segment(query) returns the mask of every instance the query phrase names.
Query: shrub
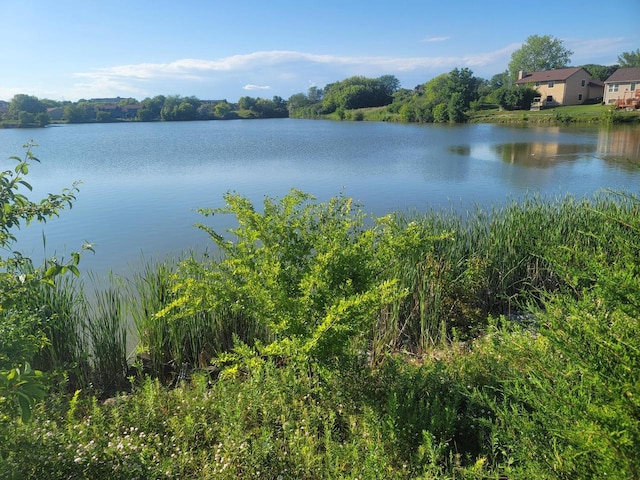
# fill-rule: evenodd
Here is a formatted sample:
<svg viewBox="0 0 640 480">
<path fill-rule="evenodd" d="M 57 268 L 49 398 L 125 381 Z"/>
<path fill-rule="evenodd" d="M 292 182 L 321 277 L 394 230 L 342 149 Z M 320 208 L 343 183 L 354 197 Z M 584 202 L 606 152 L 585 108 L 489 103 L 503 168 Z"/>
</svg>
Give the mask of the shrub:
<svg viewBox="0 0 640 480">
<path fill-rule="evenodd" d="M 192 317 L 205 314 L 221 315 L 230 308 L 233 314 L 254 319 L 268 331 L 270 336 L 267 346 L 257 342 L 255 346 L 261 354 L 305 361 L 316 361 L 326 365 L 346 358 L 368 330 L 376 314 L 382 307 L 401 295 L 393 281 L 380 281 L 377 274 L 384 266 L 375 258 L 376 230 L 364 228 L 364 215 L 353 206 L 351 199 L 341 196 L 319 204 L 311 203 L 312 197 L 295 190 L 277 202 L 270 198 L 264 199 L 264 213 L 257 212 L 249 200 L 236 194 L 225 194 L 227 206 L 215 212 L 235 214 L 240 227 L 229 232 L 236 237 L 233 242 L 202 224 L 224 256 L 220 261 L 206 266 L 192 261 L 184 263 L 173 287 L 176 299 L 158 315 L 183 322 Z M 204 215 L 213 214 L 212 210 L 201 210 Z"/>
</svg>

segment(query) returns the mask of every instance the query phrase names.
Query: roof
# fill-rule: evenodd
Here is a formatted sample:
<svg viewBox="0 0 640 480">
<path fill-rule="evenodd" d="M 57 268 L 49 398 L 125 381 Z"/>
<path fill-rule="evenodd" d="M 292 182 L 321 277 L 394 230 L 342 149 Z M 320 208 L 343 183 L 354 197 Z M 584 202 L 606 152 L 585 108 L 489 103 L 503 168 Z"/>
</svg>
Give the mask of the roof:
<svg viewBox="0 0 640 480">
<path fill-rule="evenodd" d="M 623 82 L 640 81 L 640 68 L 636 67 L 631 68 L 620 68 L 613 73 L 610 77 L 608 77 L 605 83 L 616 82 Z"/>
<path fill-rule="evenodd" d="M 514 82 L 517 84 L 521 84 L 535 82 L 564 81 L 584 68 L 578 67 L 572 67 L 570 68 L 566 68 L 560 69 L 526 73 L 524 77 Z"/>
</svg>

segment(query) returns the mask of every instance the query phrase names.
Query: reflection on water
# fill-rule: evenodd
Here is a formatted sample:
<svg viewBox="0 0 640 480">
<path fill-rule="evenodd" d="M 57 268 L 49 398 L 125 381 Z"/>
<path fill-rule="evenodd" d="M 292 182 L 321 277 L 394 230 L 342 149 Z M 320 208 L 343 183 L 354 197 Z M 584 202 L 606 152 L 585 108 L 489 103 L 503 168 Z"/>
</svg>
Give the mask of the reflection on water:
<svg viewBox="0 0 640 480">
<path fill-rule="evenodd" d="M 625 160 L 633 162 L 640 162 L 640 127 L 626 127 L 628 128 L 605 129 L 601 129 L 598 134 L 597 152 L 599 156 L 607 160 Z"/>
<path fill-rule="evenodd" d="M 487 124 L 459 125 L 403 125 L 380 122 L 341 122 L 276 119 L 256 121 L 211 122 L 174 122 L 70 125 L 36 130 L 0 129 L 0 159 L 21 153 L 21 146 L 35 136 L 39 146 L 35 154 L 44 161 L 29 173 L 35 189 L 34 197 L 58 191 L 77 178 L 84 182 L 74 208 L 46 226 L 47 250 L 63 256 L 85 240 L 96 244 L 96 255 L 83 257 L 83 269 L 96 272 L 123 271 L 139 263 L 141 250 L 147 257 L 209 246 L 206 234 L 192 225 L 203 220 L 194 209 L 223 206 L 223 193 L 233 189 L 260 205 L 265 195 L 280 197 L 293 187 L 304 190 L 324 202 L 342 191 L 363 206 L 366 212 L 378 216 L 393 212 L 455 207 L 463 212 L 474 205 L 498 204 L 533 193 L 548 197 L 566 194 L 589 195 L 601 189 L 636 190 L 640 184 L 640 168 L 626 168 L 634 162 L 640 167 L 640 127 L 615 127 L 602 131 L 598 126 L 517 128 Z M 44 226 L 20 230 L 19 248 L 37 261 L 42 255 Z M 218 215 L 207 224 L 220 233 L 233 226 L 233 219 Z"/>
<path fill-rule="evenodd" d="M 458 145 L 449 147 L 450 152 L 458 155 L 469 156 L 471 152 L 471 147 L 468 145 Z"/>
<path fill-rule="evenodd" d="M 596 150 L 596 146 L 588 144 L 576 144 L 544 143 L 531 142 L 527 143 L 515 143 L 496 145 L 492 147 L 496 154 L 505 162 L 522 166 L 531 167 L 543 168 L 555 165 L 560 161 L 574 161 L 584 157 L 586 155 L 593 154 Z"/>
</svg>

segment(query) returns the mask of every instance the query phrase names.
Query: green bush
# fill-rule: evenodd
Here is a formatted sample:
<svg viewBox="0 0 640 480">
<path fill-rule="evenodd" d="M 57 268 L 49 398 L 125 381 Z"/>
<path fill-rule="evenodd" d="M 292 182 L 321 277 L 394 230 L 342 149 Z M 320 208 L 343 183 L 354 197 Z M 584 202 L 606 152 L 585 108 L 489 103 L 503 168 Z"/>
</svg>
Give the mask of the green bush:
<svg viewBox="0 0 640 480">
<path fill-rule="evenodd" d="M 233 242 L 202 224 L 224 256 L 220 261 L 206 264 L 191 261 L 184 263 L 173 287 L 175 300 L 158 315 L 182 322 L 202 314 L 221 315 L 230 309 L 232 314 L 253 319 L 268 332 L 267 345 L 256 341 L 255 346 L 260 354 L 284 359 L 318 362 L 327 366 L 341 361 L 366 346 L 361 341 L 381 308 L 402 295 L 392 280 L 381 280 L 377 274 L 385 265 L 375 255 L 377 230 L 364 228 L 364 215 L 352 205 L 352 200 L 342 196 L 336 197 L 325 203 L 315 204 L 309 195 L 294 190 L 277 202 L 267 198 L 264 202 L 264 211 L 260 214 L 248 199 L 236 194 L 225 194 L 227 206 L 215 212 L 236 215 L 239 226 L 229 232 L 236 238 Z M 211 210 L 202 210 L 205 215 L 213 214 Z"/>
</svg>

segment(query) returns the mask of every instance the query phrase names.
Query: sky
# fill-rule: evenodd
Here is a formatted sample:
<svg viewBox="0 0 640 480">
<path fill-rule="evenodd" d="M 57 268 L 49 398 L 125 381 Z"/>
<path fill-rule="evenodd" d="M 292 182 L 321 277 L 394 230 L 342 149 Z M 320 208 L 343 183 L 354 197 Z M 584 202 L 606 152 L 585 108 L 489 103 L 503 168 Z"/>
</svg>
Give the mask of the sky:
<svg viewBox="0 0 640 480">
<path fill-rule="evenodd" d="M 640 0 L 560 0 L 553 2 L 538 2 L 479 0 L 340 0 L 108 0 L 0 0 L 0 101 L 21 93 L 48 99 L 76 101 L 83 98 L 132 97 L 139 100 L 157 95 L 195 96 L 203 100 L 226 99 L 233 103 L 243 96 L 288 99 L 291 95 L 357 75 L 372 77 L 395 74 L 404 88 L 412 88 L 454 68 L 470 68 L 475 76 L 488 79 L 506 70 L 512 53 L 531 35 L 551 35 L 572 51 L 571 64 L 616 64 L 619 54 L 640 48 Z"/>
</svg>

